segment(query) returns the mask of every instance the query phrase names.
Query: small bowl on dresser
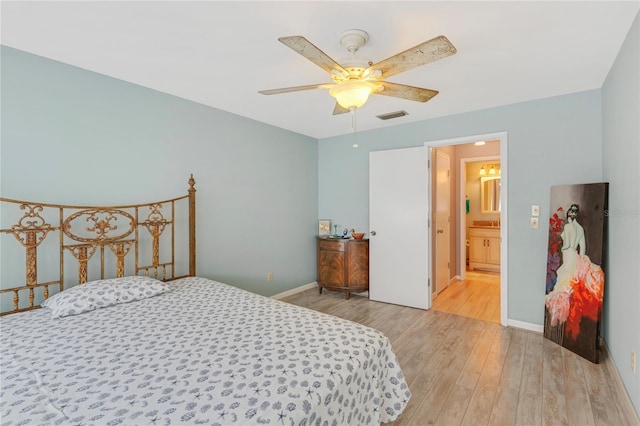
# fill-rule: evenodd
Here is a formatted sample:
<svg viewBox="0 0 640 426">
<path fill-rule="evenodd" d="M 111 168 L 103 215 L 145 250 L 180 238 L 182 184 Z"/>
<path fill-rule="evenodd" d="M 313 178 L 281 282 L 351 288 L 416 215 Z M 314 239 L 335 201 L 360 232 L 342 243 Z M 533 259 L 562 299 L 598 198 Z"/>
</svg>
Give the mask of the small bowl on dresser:
<svg viewBox="0 0 640 426">
<path fill-rule="evenodd" d="M 364 235 L 364 233 L 352 233 L 353 238 L 356 239 L 363 239 Z"/>
</svg>

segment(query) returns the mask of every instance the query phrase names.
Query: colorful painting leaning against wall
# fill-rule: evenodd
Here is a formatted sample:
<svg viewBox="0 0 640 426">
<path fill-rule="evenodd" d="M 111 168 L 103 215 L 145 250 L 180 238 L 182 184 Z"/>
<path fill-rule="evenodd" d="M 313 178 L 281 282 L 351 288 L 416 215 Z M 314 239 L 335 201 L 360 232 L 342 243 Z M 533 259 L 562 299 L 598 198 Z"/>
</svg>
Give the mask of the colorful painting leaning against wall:
<svg viewBox="0 0 640 426">
<path fill-rule="evenodd" d="M 544 336 L 596 364 L 599 360 L 599 333 L 602 309 L 605 277 L 603 267 L 606 242 L 606 215 L 608 199 L 608 183 L 596 183 L 594 184 L 555 186 L 551 188 L 551 215 L 549 223 L 549 235 L 546 286 Z"/>
</svg>

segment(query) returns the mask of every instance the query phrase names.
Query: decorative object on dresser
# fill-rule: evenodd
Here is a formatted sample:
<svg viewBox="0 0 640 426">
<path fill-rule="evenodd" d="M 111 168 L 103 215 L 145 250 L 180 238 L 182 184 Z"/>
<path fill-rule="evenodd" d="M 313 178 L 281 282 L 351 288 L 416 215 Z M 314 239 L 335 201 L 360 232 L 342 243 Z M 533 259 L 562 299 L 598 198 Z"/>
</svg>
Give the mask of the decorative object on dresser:
<svg viewBox="0 0 640 426">
<path fill-rule="evenodd" d="M 369 290 L 369 239 L 355 239 L 351 240 L 330 238 L 317 238 L 317 255 L 318 285 L 320 294 L 323 288 L 333 291 L 343 291 L 347 300 L 352 292 L 363 292 Z"/>
<path fill-rule="evenodd" d="M 476 224 L 475 221 L 473 226 L 469 227 L 468 238 L 469 236 L 469 267 L 471 270 L 478 269 L 499 271 L 500 267 L 500 228 L 495 225 Z"/>
<path fill-rule="evenodd" d="M 318 235 L 321 236 L 327 236 L 331 235 L 331 220 L 329 219 L 320 219 L 318 222 Z"/>
<path fill-rule="evenodd" d="M 355 229 L 351 229 L 350 233 L 354 239 L 363 239 L 365 233 L 360 232 L 356 232 Z"/>
</svg>

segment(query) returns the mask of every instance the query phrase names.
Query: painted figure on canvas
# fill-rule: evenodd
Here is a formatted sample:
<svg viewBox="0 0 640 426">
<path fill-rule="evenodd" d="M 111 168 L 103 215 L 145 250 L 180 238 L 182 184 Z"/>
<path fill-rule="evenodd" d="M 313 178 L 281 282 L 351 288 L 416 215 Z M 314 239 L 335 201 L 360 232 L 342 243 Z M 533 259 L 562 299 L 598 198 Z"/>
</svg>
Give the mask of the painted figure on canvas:
<svg viewBox="0 0 640 426">
<path fill-rule="evenodd" d="M 560 192 L 577 192 L 582 194 L 581 198 L 588 203 L 593 202 L 590 206 L 589 230 L 592 224 L 598 228 L 595 232 L 586 232 L 581 222 L 581 205 L 575 202 L 571 203 L 566 210 L 566 218 L 563 212 L 565 207 L 559 206 L 550 218 L 549 243 L 545 305 L 545 337 L 558 343 L 594 362 L 598 360 L 598 348 L 599 324 L 601 317 L 604 289 L 604 273 L 601 265 L 603 248 L 604 212 L 606 201 L 606 185 L 603 192 L 587 184 L 572 187 L 559 189 Z M 587 243 L 589 234 L 594 239 L 597 262 L 593 261 L 588 254 Z M 594 192 L 600 197 L 593 198 Z"/>
</svg>

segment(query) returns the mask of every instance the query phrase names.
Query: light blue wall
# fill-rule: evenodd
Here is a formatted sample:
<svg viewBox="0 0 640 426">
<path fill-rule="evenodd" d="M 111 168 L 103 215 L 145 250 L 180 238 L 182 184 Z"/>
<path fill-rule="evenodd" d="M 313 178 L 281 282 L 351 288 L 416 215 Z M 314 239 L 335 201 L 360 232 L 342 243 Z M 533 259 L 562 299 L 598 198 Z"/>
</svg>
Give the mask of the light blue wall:
<svg viewBox="0 0 640 426">
<path fill-rule="evenodd" d="M 551 185 L 593 182 L 602 181 L 601 94 L 598 90 L 584 92 L 407 124 L 358 134 L 359 149 L 352 148 L 353 135 L 319 140 L 319 215 L 352 227 L 368 230 L 368 156 L 371 151 L 424 145 L 425 142 L 506 131 L 508 135 L 508 267 L 508 319 L 539 325 L 543 324 L 548 229 L 544 225 L 537 229 L 529 228 L 531 204 L 540 204 L 543 217 L 549 212 L 550 190 Z M 365 106 L 360 114 L 365 113 Z"/>
<path fill-rule="evenodd" d="M 608 278 L 605 289 L 603 334 L 637 412 L 640 413 L 640 370 L 633 374 L 630 367 L 630 353 L 634 352 L 640 357 L 640 248 L 638 243 L 640 239 L 640 52 L 640 15 L 638 15 L 615 62 L 610 71 L 602 90 L 603 116 L 603 165 L 604 179 L 609 182 L 609 246 L 606 271 Z"/>
<path fill-rule="evenodd" d="M 315 280 L 315 236 L 317 225 L 317 140 L 192 102 L 3 46 L 1 52 L 1 193 L 3 197 L 67 204 L 114 204 L 152 201 L 186 194 L 188 174 L 193 173 L 196 180 L 198 207 L 198 273 L 266 295 L 275 294 Z M 15 261 L 23 265 L 24 259 L 10 259 L 2 256 L 3 272 Z M 267 282 L 267 272 L 273 272 L 273 282 Z"/>
<path fill-rule="evenodd" d="M 610 181 L 610 210 L 638 211 L 638 115 L 638 19 L 602 91 L 595 90 L 358 133 L 359 149 L 352 149 L 353 135 L 324 139 L 319 141 L 158 92 L 4 47 L 1 52 L 0 194 L 7 197 L 69 203 L 119 203 L 140 201 L 140 193 L 151 200 L 184 193 L 189 172 L 196 176 L 198 192 L 198 273 L 267 295 L 271 295 L 315 280 L 315 235 L 318 217 L 329 218 L 345 227 L 368 230 L 368 152 L 377 150 L 417 146 L 431 141 L 504 131 L 508 132 L 509 204 L 509 319 L 542 325 L 547 239 L 547 228 L 529 229 L 530 204 L 540 204 L 543 215 L 549 212 L 549 190 L 555 184 Z M 639 307 L 638 220 L 634 215 L 610 218 L 608 283 L 605 302 L 604 335 L 638 411 L 639 377 L 628 370 L 629 350 L 640 352 Z M 3 271 L 15 260 L 2 257 Z M 266 272 L 274 272 L 274 283 L 266 283 Z"/>
</svg>

